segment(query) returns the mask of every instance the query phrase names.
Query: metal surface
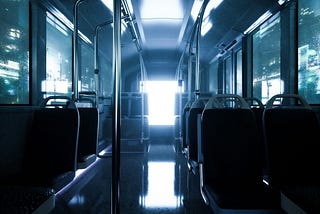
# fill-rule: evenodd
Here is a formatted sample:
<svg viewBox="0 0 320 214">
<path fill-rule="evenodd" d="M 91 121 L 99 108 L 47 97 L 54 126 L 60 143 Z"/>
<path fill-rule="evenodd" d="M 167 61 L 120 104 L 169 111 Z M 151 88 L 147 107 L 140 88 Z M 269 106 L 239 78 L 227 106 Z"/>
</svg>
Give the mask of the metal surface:
<svg viewBox="0 0 320 214">
<path fill-rule="evenodd" d="M 202 5 L 201 9 L 199 12 L 196 31 L 196 59 L 195 78 L 195 90 L 196 98 L 198 99 L 200 95 L 200 45 L 201 31 L 203 19 L 203 16 L 207 5 L 209 1 L 210 0 L 205 0 Z"/>
<path fill-rule="evenodd" d="M 120 177 L 120 140 L 121 136 L 120 131 L 120 123 L 121 119 L 120 110 L 121 108 L 120 103 L 120 97 L 121 89 L 120 85 L 121 71 L 121 1 L 115 0 L 113 2 L 113 12 L 114 10 L 113 19 L 114 26 L 113 31 L 113 66 L 114 80 L 113 103 L 113 124 L 112 147 L 112 186 L 111 190 L 112 194 L 111 203 L 111 213 L 116 214 L 120 213 L 119 209 L 120 189 L 119 181 Z"/>
<path fill-rule="evenodd" d="M 79 94 L 78 85 L 79 75 L 78 54 L 78 12 L 79 6 L 84 0 L 77 0 L 74 5 L 73 12 L 73 18 L 74 16 L 73 23 L 74 28 L 73 35 L 73 85 L 72 83 L 73 89 L 73 98 L 74 100 L 78 100 L 79 98 Z"/>
</svg>

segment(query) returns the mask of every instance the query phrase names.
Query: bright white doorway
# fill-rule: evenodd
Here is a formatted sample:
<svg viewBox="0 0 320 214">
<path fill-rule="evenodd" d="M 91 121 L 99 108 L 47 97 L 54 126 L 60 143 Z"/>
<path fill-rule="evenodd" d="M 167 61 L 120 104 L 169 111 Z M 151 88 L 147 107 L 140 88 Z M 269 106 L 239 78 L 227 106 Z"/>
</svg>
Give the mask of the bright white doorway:
<svg viewBox="0 0 320 214">
<path fill-rule="evenodd" d="M 178 81 L 145 81 L 144 84 L 143 91 L 147 93 L 148 97 L 149 125 L 174 125 L 174 109 L 175 95 L 178 91 Z"/>
</svg>

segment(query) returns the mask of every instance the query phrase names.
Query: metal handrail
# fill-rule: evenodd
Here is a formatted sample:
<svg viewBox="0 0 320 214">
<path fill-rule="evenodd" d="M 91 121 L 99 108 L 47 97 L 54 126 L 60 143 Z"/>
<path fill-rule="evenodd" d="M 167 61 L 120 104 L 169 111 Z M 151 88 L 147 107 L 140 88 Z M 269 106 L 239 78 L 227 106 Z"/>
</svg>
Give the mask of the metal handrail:
<svg viewBox="0 0 320 214">
<path fill-rule="evenodd" d="M 74 27 L 73 36 L 73 85 L 72 83 L 73 91 L 73 99 L 77 100 L 79 98 L 78 87 L 79 74 L 78 69 L 79 69 L 78 64 L 78 8 L 81 3 L 86 0 L 76 0 L 73 10 L 73 23 Z"/>
</svg>

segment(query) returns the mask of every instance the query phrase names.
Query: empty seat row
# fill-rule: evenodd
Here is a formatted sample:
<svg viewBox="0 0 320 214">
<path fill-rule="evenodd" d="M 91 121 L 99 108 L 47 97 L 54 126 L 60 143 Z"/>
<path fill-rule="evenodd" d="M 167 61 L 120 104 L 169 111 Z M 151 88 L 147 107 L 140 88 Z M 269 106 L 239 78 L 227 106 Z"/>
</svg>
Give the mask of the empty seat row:
<svg viewBox="0 0 320 214">
<path fill-rule="evenodd" d="M 271 98 L 264 107 L 258 100 L 244 99 L 237 95 L 225 95 L 215 95 L 210 98 L 196 122 L 198 150 L 198 161 L 199 167 L 201 192 L 205 201 L 211 206 L 216 213 L 284 213 L 319 213 L 320 195 L 319 181 L 320 175 L 318 171 L 320 162 L 318 134 L 320 133 L 319 121 L 315 113 L 302 97 L 296 95 L 280 94 Z"/>
<path fill-rule="evenodd" d="M 200 172 L 203 178 L 202 185 L 203 196 L 213 209 L 215 213 L 280 213 L 280 198 L 279 194 L 263 182 L 263 156 L 262 151 L 263 144 L 260 140 L 255 115 L 245 100 L 241 97 L 237 95 L 214 95 L 208 102 L 202 114 L 201 124 L 202 146 L 202 152 L 203 156 L 200 164 L 202 169 Z"/>
<path fill-rule="evenodd" d="M 74 105 L 71 107 L 78 110 L 79 116 L 79 133 L 77 145 L 77 158 L 76 169 L 83 169 L 87 167 L 95 161 L 97 156 L 98 127 L 99 123 L 99 111 L 94 101 L 95 94 L 93 92 L 93 98 L 89 97 L 90 96 L 81 97 L 74 102 L 71 98 L 64 96 L 51 96 L 43 100 L 43 101 L 40 105 L 41 108 L 49 108 L 57 102 L 58 99 L 63 104 L 59 103 L 54 107 L 59 107 L 63 106 L 65 100 L 67 105 Z"/>
<path fill-rule="evenodd" d="M 87 153 L 82 152 L 89 149 L 81 149 L 78 143 L 93 139 L 86 139 L 88 135 L 81 136 L 79 132 L 82 127 L 79 114 L 82 110 L 77 108 L 72 100 L 67 101 L 66 106 L 62 107 L 58 101 L 48 105 L 50 99 L 65 99 L 65 97 L 46 98 L 40 106 L 1 106 L 0 109 L 0 167 L 1 171 L 0 176 L 1 185 L 0 190 L 0 213 L 31 213 L 35 212 L 46 213 L 53 209 L 55 202 L 55 194 L 68 184 L 74 179 L 76 170 L 79 168 L 79 157 L 85 157 Z M 90 122 L 81 122 L 90 126 Z M 94 130 L 94 126 L 89 128 Z"/>
<path fill-rule="evenodd" d="M 121 96 L 121 116 L 124 118 L 130 118 L 141 117 L 145 115 L 148 115 L 148 104 L 147 106 L 148 101 L 148 97 L 146 93 L 130 92 L 122 92 L 120 98 Z"/>
<path fill-rule="evenodd" d="M 199 98 L 193 102 L 187 114 L 186 127 L 187 127 L 186 134 L 186 142 L 188 146 L 188 157 L 187 155 L 189 167 L 195 174 L 197 172 L 198 164 L 199 161 L 198 156 L 198 140 L 197 125 L 198 115 L 201 115 L 209 99 L 209 97 L 201 97 Z"/>
<path fill-rule="evenodd" d="M 3 155 L 0 156 L 1 168 L 1 186 L 0 191 L 1 205 L 0 210 L 5 213 L 9 211 L 13 213 L 31 213 L 35 211 L 48 212 L 54 207 L 55 193 L 72 181 L 75 175 L 76 165 L 75 166 L 79 123 L 78 122 L 78 112 L 74 109 L 52 109 L 28 107 L 11 107 L 1 107 L 0 111 L 1 123 L 0 145 Z M 8 189 L 14 190 L 8 195 Z"/>
<path fill-rule="evenodd" d="M 266 148 L 268 168 L 268 181 L 269 185 L 281 192 L 281 204 L 283 209 L 288 213 L 320 213 L 320 175 L 319 171 L 320 163 L 320 143 L 319 138 L 320 128 L 318 119 L 315 112 L 301 96 L 290 94 L 280 94 L 274 96 L 267 102 L 263 116 L 263 126 Z"/>
</svg>

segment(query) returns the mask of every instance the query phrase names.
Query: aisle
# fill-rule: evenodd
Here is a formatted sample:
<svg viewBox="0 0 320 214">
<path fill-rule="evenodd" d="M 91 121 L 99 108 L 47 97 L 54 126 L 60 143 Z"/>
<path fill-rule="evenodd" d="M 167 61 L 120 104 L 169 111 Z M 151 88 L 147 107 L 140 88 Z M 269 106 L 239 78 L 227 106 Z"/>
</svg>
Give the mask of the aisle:
<svg viewBox="0 0 320 214">
<path fill-rule="evenodd" d="M 198 176 L 189 173 L 187 167 L 185 158 L 182 154 L 175 151 L 173 139 L 169 135 L 165 137 L 156 137 L 150 138 L 149 147 L 149 151 L 145 153 L 121 153 L 120 168 L 120 212 L 124 214 L 196 214 L 212 214 L 211 209 L 203 203 L 199 190 L 199 180 Z M 111 158 L 107 159 L 98 159 L 94 165 L 87 170 L 64 192 L 57 195 L 56 206 L 52 214 L 62 213 L 111 213 L 110 205 L 111 187 Z"/>
</svg>

